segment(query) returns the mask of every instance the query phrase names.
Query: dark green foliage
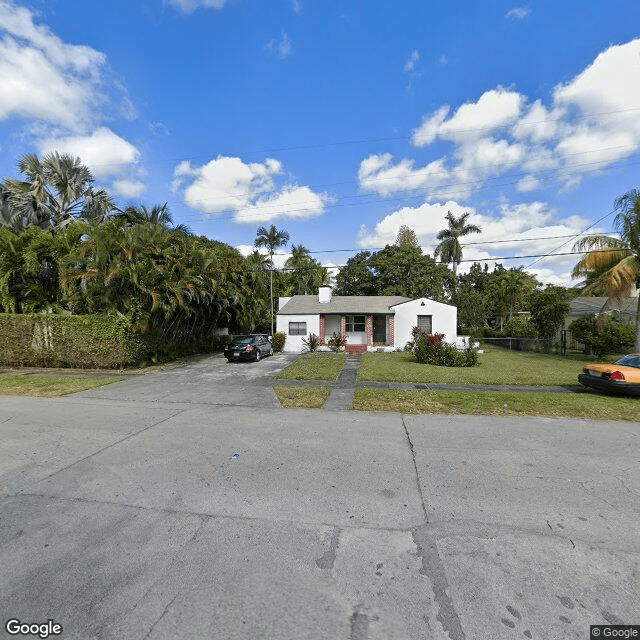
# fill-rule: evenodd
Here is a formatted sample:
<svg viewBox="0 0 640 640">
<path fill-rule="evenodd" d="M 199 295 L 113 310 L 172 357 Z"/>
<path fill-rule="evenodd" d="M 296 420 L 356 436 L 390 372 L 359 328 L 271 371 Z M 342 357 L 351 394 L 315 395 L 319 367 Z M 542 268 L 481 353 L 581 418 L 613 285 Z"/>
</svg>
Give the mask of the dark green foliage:
<svg viewBox="0 0 640 640">
<path fill-rule="evenodd" d="M 534 338 L 538 337 L 537 327 L 528 319 L 521 316 L 513 316 L 504 323 L 502 332 L 504 336 L 516 338 Z"/>
<path fill-rule="evenodd" d="M 286 339 L 286 334 L 283 332 L 275 332 L 272 337 L 272 343 L 274 352 L 281 352 L 284 347 Z"/>
<path fill-rule="evenodd" d="M 609 353 L 624 353 L 633 349 L 635 338 L 635 327 L 626 323 L 616 314 L 604 314 L 599 317 L 594 315 L 581 317 L 577 319 L 570 325 L 571 337 L 578 342 L 584 344 L 587 350 L 593 352 L 597 357 L 602 358 Z"/>
<path fill-rule="evenodd" d="M 146 336 L 135 334 L 126 319 L 106 316 L 76 316 L 49 314 L 0 314 L 0 363 L 5 365 L 92 368 L 121 368 L 128 364 L 136 364 L 145 361 L 150 355 L 150 345 Z"/>
<path fill-rule="evenodd" d="M 531 321 L 539 333 L 540 337 L 548 339 L 552 338 L 563 325 L 564 320 L 570 309 L 570 307 L 567 297 L 566 290 L 558 287 L 548 286 L 544 291 L 533 291 L 529 297 L 528 307 L 531 314 Z"/>
<path fill-rule="evenodd" d="M 311 352 L 315 352 L 320 345 L 320 338 L 315 334 L 311 333 L 307 338 L 302 338 L 302 342 L 306 349 Z"/>
<path fill-rule="evenodd" d="M 357 254 L 348 260 L 346 264 L 339 272 L 336 277 L 336 295 L 378 295 L 374 279 L 374 274 L 369 262 L 372 256 L 371 252 L 363 251 Z"/>
<path fill-rule="evenodd" d="M 444 334 L 429 334 L 414 327 L 413 333 L 415 340 L 413 348 L 413 352 L 416 358 L 419 363 L 451 367 L 468 367 L 475 366 L 478 361 L 477 351 L 473 348 L 469 347 L 463 351 L 458 350 L 455 345 L 449 344 L 443 341 Z"/>
<path fill-rule="evenodd" d="M 379 252 L 372 253 L 364 251 L 351 258 L 341 270 L 336 279 L 337 284 L 336 295 L 372 295 L 403 296 L 411 298 L 426 297 L 443 302 L 451 300 L 455 278 L 452 272 L 444 265 L 436 263 L 431 256 L 422 254 L 421 249 L 410 244 L 400 246 L 388 245 Z"/>
</svg>

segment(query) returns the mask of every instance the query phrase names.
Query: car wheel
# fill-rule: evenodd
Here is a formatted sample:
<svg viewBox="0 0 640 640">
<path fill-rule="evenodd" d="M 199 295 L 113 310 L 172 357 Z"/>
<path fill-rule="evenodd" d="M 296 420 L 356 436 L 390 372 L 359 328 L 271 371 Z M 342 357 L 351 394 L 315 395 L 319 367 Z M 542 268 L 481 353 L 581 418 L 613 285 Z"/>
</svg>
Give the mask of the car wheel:
<svg viewBox="0 0 640 640">
<path fill-rule="evenodd" d="M 258 362 L 259 362 L 261 357 L 261 353 L 259 349 L 256 350 L 255 361 Z"/>
</svg>

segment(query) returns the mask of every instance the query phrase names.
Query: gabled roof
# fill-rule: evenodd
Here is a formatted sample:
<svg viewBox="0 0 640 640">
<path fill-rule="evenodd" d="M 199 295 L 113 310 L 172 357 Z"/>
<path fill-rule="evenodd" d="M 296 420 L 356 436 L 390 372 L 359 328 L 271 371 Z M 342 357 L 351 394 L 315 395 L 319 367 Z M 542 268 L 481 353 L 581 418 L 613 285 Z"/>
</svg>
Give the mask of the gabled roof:
<svg viewBox="0 0 640 640">
<path fill-rule="evenodd" d="M 615 310 L 620 312 L 623 315 L 635 318 L 638 302 L 638 297 L 629 297 L 618 303 L 612 303 L 605 306 L 607 299 L 606 297 L 597 297 L 579 296 L 569 301 L 570 307 L 569 316 L 578 316 L 596 314 L 603 312 Z"/>
<path fill-rule="evenodd" d="M 390 306 L 410 301 L 412 299 L 401 296 L 333 296 L 328 303 L 319 303 L 317 295 L 296 295 L 286 302 L 277 313 L 284 315 L 345 314 L 391 314 L 395 312 Z"/>
</svg>

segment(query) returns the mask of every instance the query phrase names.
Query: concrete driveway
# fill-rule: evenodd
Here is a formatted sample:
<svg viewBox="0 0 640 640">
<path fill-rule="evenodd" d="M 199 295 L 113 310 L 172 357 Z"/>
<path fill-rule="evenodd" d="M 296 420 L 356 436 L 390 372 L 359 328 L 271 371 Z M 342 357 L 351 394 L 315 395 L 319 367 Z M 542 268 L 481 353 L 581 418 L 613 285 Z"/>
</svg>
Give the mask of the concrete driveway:
<svg viewBox="0 0 640 640">
<path fill-rule="evenodd" d="M 339 639 L 434 639 L 589 638 L 589 624 L 640 624 L 640 423 L 424 415 L 374 414 L 339 411 L 283 410 L 275 401 L 268 376 L 287 363 L 288 356 L 276 356 L 255 364 L 230 365 L 216 357 L 61 399 L 0 398 L 0 619 L 34 623 L 51 619 L 63 626 L 63 639 Z"/>
</svg>

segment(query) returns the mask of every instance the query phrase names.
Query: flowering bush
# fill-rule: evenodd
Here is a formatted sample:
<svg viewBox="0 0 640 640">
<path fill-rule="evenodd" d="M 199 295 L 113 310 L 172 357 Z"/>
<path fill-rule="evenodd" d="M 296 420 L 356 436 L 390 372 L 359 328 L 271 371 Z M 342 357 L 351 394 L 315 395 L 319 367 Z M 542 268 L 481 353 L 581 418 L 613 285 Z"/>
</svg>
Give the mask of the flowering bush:
<svg viewBox="0 0 640 640">
<path fill-rule="evenodd" d="M 432 335 L 415 327 L 412 332 L 414 339 L 413 352 L 416 358 L 419 363 L 441 366 L 458 367 L 466 367 L 475 366 L 478 361 L 477 351 L 472 347 L 469 347 L 463 351 L 459 351 L 455 345 L 444 342 L 444 334 L 437 333 Z"/>
</svg>

